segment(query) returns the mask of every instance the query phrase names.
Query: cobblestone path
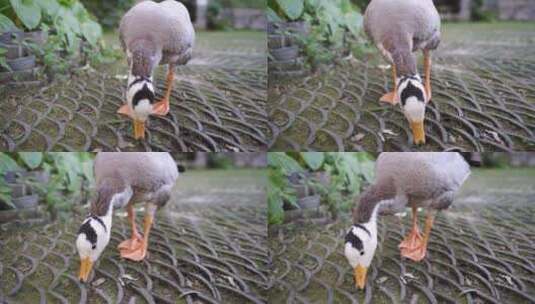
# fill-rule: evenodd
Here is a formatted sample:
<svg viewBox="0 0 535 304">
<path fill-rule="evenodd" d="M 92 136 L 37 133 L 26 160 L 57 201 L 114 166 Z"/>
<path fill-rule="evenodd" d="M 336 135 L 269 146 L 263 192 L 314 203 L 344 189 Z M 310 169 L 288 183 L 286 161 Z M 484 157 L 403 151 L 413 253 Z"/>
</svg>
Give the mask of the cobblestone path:
<svg viewBox="0 0 535 304">
<path fill-rule="evenodd" d="M 306 149 L 328 151 L 335 150 L 396 151 L 443 150 L 488 151 L 535 150 L 535 41 L 533 37 L 535 23 L 480 25 L 476 24 L 448 24 L 444 26 L 442 43 L 434 56 L 432 77 L 433 97 L 426 115 L 427 144 L 420 148 L 414 146 L 408 124 L 399 108 L 378 103 L 380 96 L 391 89 L 390 69 L 376 59 L 366 63 L 347 60 L 323 73 L 302 79 L 281 89 L 270 87 L 268 110 L 275 134 L 270 150 L 289 150 Z"/>
<path fill-rule="evenodd" d="M 90 277 L 90 283 L 83 285 L 78 280 L 79 259 L 75 246 L 76 234 L 82 219 L 80 215 L 62 224 L 57 223 L 18 231 L 0 231 L 0 303 L 233 303 L 265 303 L 269 275 L 268 268 L 265 196 L 265 179 L 263 171 L 243 171 L 234 173 L 229 177 L 229 171 L 211 172 L 186 172 L 179 180 L 173 198 L 164 209 L 159 211 L 151 235 L 148 257 L 140 263 L 122 260 L 116 247 L 123 240 L 129 237 L 130 231 L 125 214 L 116 214 L 114 218 L 111 240 Z M 137 219 L 139 228 L 143 217 L 138 215 Z"/>
<path fill-rule="evenodd" d="M 198 37 L 193 59 L 185 66 L 178 67 L 172 96 L 170 113 L 164 117 L 150 117 L 146 141 L 133 140 L 133 125 L 130 119 L 115 113 L 124 102 L 124 92 L 126 85 L 126 63 L 122 61 L 114 64 L 114 68 L 101 68 L 97 71 L 83 71 L 66 82 L 58 81 L 31 91 L 18 88 L 9 92 L 7 100 L 3 100 L 2 111 L 0 115 L 0 150 L 47 150 L 76 151 L 102 149 L 112 150 L 219 151 L 243 151 L 258 150 L 266 145 L 270 137 L 265 110 L 267 78 L 266 71 L 266 37 L 262 32 L 214 33 L 200 32 Z M 159 67 L 156 74 L 157 98 L 161 98 L 165 88 L 165 67 Z"/>
<path fill-rule="evenodd" d="M 269 301 L 273 303 L 535 303 L 535 293 L 535 201 L 534 170 L 513 171 L 506 176 L 498 171 L 477 171 L 472 174 L 452 207 L 438 215 L 431 234 L 427 257 L 419 264 L 400 257 L 398 245 L 410 230 L 410 214 L 402 218 L 394 217 L 381 217 L 379 221 L 379 243 L 372 265 L 368 271 L 368 283 L 363 292 L 354 287 L 352 270 L 343 253 L 344 235 L 350 224 L 348 217 L 326 226 L 293 227 L 288 225 L 276 231 L 270 231 L 269 247 L 273 262 L 273 286 L 269 294 Z M 423 225 L 425 213 L 421 212 L 419 225 Z"/>
</svg>

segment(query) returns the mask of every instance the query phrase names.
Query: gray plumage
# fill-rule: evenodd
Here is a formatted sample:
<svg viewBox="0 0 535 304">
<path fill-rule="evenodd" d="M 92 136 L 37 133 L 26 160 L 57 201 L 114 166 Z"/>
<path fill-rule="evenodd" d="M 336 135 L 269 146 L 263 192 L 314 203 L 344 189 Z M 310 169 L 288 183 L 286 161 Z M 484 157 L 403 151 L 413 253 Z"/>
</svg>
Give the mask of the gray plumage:
<svg viewBox="0 0 535 304">
<path fill-rule="evenodd" d="M 191 57 L 192 51 L 194 45 L 195 35 L 192 23 L 188 12 L 184 5 L 174 0 L 167 0 L 160 3 L 156 3 L 152 1 L 144 1 L 137 4 L 126 13 L 121 20 L 119 29 L 121 45 L 133 62 L 132 69 L 134 75 L 150 76 L 155 66 L 159 64 L 184 64 L 188 62 Z"/>
<path fill-rule="evenodd" d="M 101 216 L 106 213 L 110 199 L 114 194 L 124 191 L 127 187 L 131 187 L 133 191 L 133 195 L 131 199 L 131 203 L 145 202 L 152 203 L 160 207 L 166 204 L 170 196 L 170 190 L 174 185 L 178 176 L 178 172 L 176 164 L 169 153 L 149 152 L 100 152 L 96 157 L 94 163 L 94 171 L 97 188 L 97 192 L 99 197 L 92 206 L 92 214 Z M 118 206 L 116 204 L 115 208 L 125 207 L 124 205 Z"/>
<path fill-rule="evenodd" d="M 451 204 L 455 195 L 470 173 L 469 166 L 460 154 L 451 152 L 391 152 L 379 154 L 376 164 L 376 181 L 361 196 L 359 206 L 354 209 L 354 222 L 359 223 L 368 221 L 375 207 L 379 202 L 383 202 L 379 210 L 380 214 L 393 214 L 413 205 L 420 207 L 442 210 L 448 208 Z"/>
<path fill-rule="evenodd" d="M 412 53 L 419 49 L 424 50 L 432 50 L 437 48 L 440 41 L 440 17 L 432 1 L 433 0 L 372 0 L 366 9 L 364 19 L 364 29 L 370 40 L 376 45 L 387 60 L 396 65 L 397 69 L 398 75 L 413 75 L 417 74 L 416 62 L 415 57 Z"/>
</svg>

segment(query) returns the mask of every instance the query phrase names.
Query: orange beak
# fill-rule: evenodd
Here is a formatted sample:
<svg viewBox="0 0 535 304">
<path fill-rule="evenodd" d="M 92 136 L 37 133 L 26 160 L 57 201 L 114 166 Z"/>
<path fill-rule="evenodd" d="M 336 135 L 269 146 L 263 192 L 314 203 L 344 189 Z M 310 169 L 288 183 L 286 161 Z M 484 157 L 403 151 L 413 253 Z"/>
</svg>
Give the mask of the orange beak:
<svg viewBox="0 0 535 304">
<path fill-rule="evenodd" d="M 91 271 L 93 263 L 89 258 L 90 257 L 86 257 L 81 259 L 80 269 L 79 276 L 79 280 L 82 282 L 87 282 L 87 280 Z"/>
<path fill-rule="evenodd" d="M 419 145 L 420 144 L 425 144 L 425 139 L 424 122 L 422 121 L 420 122 L 410 122 L 411 128 L 413 135 L 413 139 L 415 144 Z"/>
<path fill-rule="evenodd" d="M 145 137 L 145 123 L 144 121 L 136 120 L 134 118 L 134 137 L 136 140 L 139 139 L 144 139 Z"/>
<path fill-rule="evenodd" d="M 359 289 L 364 289 L 364 287 L 366 283 L 367 268 L 362 266 L 359 263 L 354 269 L 355 286 Z"/>
</svg>

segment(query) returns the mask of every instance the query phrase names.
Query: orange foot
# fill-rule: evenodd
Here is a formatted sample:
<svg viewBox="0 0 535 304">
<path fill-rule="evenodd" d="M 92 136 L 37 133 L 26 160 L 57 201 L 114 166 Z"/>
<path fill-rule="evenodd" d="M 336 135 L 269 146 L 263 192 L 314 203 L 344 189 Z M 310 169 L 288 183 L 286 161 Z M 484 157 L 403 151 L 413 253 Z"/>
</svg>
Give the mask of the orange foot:
<svg viewBox="0 0 535 304">
<path fill-rule="evenodd" d="M 170 108 L 168 99 L 167 101 L 165 98 L 160 101 L 154 104 L 153 107 L 153 114 L 158 115 L 164 116 L 168 114 Z"/>
<path fill-rule="evenodd" d="M 142 261 L 145 257 L 147 253 L 147 247 L 148 247 L 146 242 L 143 238 L 141 241 L 133 243 L 131 248 L 120 249 L 121 257 L 127 259 L 134 261 Z"/>
<path fill-rule="evenodd" d="M 415 226 L 409 234 L 405 238 L 400 244 L 399 247 L 401 251 L 401 256 L 408 258 L 414 261 L 421 261 L 425 257 L 426 253 L 426 244 L 417 226 Z"/>
<path fill-rule="evenodd" d="M 117 113 L 129 116 L 130 117 L 132 117 L 132 111 L 130 107 L 126 104 L 122 105 L 124 106 L 121 106 L 117 112 Z"/>
<path fill-rule="evenodd" d="M 133 234 L 131 238 L 124 241 L 119 244 L 117 248 L 121 251 L 121 253 L 124 251 L 134 250 L 140 246 L 143 240 L 142 236 L 138 233 L 137 232 Z"/>
<path fill-rule="evenodd" d="M 396 92 L 393 92 L 393 91 L 386 94 L 381 97 L 380 102 L 384 102 L 389 103 L 393 105 L 397 104 L 398 102 L 396 96 Z"/>
</svg>

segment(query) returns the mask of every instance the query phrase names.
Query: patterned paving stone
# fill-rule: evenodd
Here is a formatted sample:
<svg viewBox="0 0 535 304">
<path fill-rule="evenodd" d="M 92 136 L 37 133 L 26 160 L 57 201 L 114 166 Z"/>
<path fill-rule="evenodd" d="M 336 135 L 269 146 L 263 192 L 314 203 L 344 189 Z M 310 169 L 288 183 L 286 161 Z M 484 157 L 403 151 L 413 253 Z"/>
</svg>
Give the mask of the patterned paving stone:
<svg viewBox="0 0 535 304">
<path fill-rule="evenodd" d="M 134 141 L 133 136 L 133 124 L 129 119 L 115 113 L 124 100 L 126 65 L 123 61 L 97 71 L 83 70 L 66 82 L 57 81 L 32 91 L 18 89 L 8 91 L 8 99 L 3 101 L 3 110 L 0 114 L 0 150 L 45 150 L 76 151 L 102 149 L 111 150 L 220 151 L 257 151 L 266 147 L 270 134 L 265 107 L 267 79 L 266 68 L 265 35 L 261 33 L 203 33 L 199 33 L 193 58 L 188 65 L 178 67 L 172 96 L 170 113 L 164 117 L 150 117 L 146 141 Z M 165 67 L 159 67 L 156 74 L 157 98 L 161 98 L 165 87 Z"/>
<path fill-rule="evenodd" d="M 268 268 L 265 193 L 263 171 L 241 171 L 229 177 L 228 171 L 205 173 L 187 172 L 179 179 L 173 199 L 164 209 L 159 211 L 150 237 L 148 258 L 139 263 L 121 260 L 116 246 L 130 235 L 129 225 L 124 214 L 114 215 L 111 240 L 91 275 L 89 285 L 79 283 L 77 278 L 79 261 L 75 246 L 76 233 L 82 220 L 81 215 L 62 223 L 53 223 L 46 226 L 17 231 L 0 231 L 0 303 L 7 303 L 265 303 L 269 276 Z M 138 214 L 138 228 L 143 218 Z"/>
<path fill-rule="evenodd" d="M 398 245 L 410 230 L 410 214 L 402 218 L 393 217 L 380 217 L 378 230 L 379 244 L 373 261 L 368 273 L 368 284 L 364 291 L 357 291 L 354 285 L 352 271 L 343 253 L 344 235 L 350 224 L 349 218 L 345 217 L 329 225 L 285 226 L 277 230 L 270 231 L 269 247 L 273 263 L 273 286 L 269 293 L 269 301 L 273 303 L 535 303 L 535 297 L 535 205 L 535 188 L 533 184 L 534 170 L 518 170 L 505 176 L 497 171 L 475 171 L 466 183 L 451 209 L 438 214 L 432 230 L 427 256 L 421 263 L 417 263 L 401 258 Z M 425 213 L 421 213 L 419 225 L 423 225 Z"/>
<path fill-rule="evenodd" d="M 274 131 L 274 139 L 270 144 L 271 150 L 292 150 L 297 149 L 324 150 L 406 151 L 433 150 L 496 151 L 535 150 L 535 61 L 533 32 L 535 23 L 520 24 L 474 25 L 445 25 L 443 40 L 438 52 L 434 53 L 432 78 L 433 98 L 426 114 L 426 123 L 427 144 L 419 148 L 412 145 L 412 135 L 399 106 L 392 107 L 378 103 L 380 96 L 391 89 L 390 69 L 385 68 L 384 63 L 376 59 L 365 63 L 355 60 L 345 61 L 323 73 L 304 78 L 281 88 L 270 87 L 268 109 Z"/>
</svg>

